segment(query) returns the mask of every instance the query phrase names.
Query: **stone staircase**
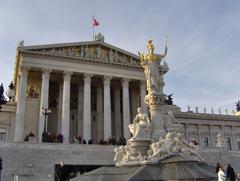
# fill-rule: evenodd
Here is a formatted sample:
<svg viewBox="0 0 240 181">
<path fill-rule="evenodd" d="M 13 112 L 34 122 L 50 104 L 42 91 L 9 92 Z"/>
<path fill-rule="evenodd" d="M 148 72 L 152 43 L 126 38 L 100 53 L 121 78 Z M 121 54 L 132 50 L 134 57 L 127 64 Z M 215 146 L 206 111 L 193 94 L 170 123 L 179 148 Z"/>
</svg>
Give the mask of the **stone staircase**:
<svg viewBox="0 0 240 181">
<path fill-rule="evenodd" d="M 2 181 L 13 181 L 13 175 L 19 174 L 19 181 L 54 181 L 54 168 L 57 163 L 58 165 L 60 160 L 64 160 L 65 165 L 80 165 L 84 166 L 91 165 L 97 166 L 108 165 L 113 165 L 114 151 L 115 146 L 97 145 L 69 144 L 43 143 L 28 143 L 4 142 L 0 142 L 0 156 L 3 160 Z M 217 161 L 222 163 L 225 169 L 227 163 L 231 163 L 236 173 L 240 171 L 240 152 L 233 152 L 226 150 L 228 149 L 221 150 L 218 148 L 213 148 L 209 149 L 202 149 L 201 154 L 205 159 L 209 163 L 215 165 Z"/>
<path fill-rule="evenodd" d="M 60 159 L 64 161 L 66 165 L 110 165 L 114 164 L 113 161 L 114 154 L 113 153 L 114 146 L 93 145 L 71 144 L 56 144 L 24 143 L 6 142 L 2 142 L 0 145 L 0 156 L 3 160 L 2 181 L 13 181 L 13 175 L 19 174 L 19 181 L 47 181 L 54 180 L 54 168 L 55 164 L 59 164 Z"/>
</svg>

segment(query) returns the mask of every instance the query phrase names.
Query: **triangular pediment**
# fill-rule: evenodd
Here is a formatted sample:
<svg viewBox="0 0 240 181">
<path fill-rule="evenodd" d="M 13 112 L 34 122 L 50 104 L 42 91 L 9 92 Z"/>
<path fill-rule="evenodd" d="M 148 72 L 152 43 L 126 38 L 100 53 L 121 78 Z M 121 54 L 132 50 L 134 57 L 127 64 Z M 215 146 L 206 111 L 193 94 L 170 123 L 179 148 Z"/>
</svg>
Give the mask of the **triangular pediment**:
<svg viewBox="0 0 240 181">
<path fill-rule="evenodd" d="M 48 56 L 53 56 L 69 58 L 85 60 L 91 60 L 108 63 L 112 63 L 135 66 L 139 66 L 139 64 L 140 60 L 138 56 L 119 48 L 106 43 L 101 41 L 89 41 L 87 42 L 70 43 L 56 44 L 43 45 L 29 46 L 23 46 L 18 48 L 19 52 L 24 52 L 43 55 Z"/>
</svg>

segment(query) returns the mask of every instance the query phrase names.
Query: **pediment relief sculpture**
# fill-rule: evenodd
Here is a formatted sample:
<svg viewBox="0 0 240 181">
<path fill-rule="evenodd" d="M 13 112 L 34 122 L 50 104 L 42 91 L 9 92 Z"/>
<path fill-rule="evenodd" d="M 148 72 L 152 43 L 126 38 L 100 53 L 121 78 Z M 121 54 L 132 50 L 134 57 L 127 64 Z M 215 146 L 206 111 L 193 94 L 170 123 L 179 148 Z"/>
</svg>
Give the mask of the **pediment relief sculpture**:
<svg viewBox="0 0 240 181">
<path fill-rule="evenodd" d="M 101 61 L 106 62 L 115 63 L 127 65 L 135 65 L 139 66 L 139 60 L 130 56 L 126 55 L 123 53 L 116 50 L 107 48 L 100 45 L 94 45 L 96 46 L 90 45 L 83 45 L 79 46 L 66 47 L 56 48 L 49 48 L 37 50 L 29 50 L 34 53 L 34 52 L 51 55 L 81 59 L 93 59 L 97 61 Z"/>
</svg>

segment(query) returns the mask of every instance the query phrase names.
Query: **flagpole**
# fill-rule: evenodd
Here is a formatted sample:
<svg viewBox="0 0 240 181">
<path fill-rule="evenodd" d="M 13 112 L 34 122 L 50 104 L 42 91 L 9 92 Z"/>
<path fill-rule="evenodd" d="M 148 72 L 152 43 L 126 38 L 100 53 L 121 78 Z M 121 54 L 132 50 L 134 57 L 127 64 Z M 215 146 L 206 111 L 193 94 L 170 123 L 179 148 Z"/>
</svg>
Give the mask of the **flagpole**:
<svg viewBox="0 0 240 181">
<path fill-rule="evenodd" d="M 92 20 L 93 32 L 93 42 L 94 40 L 94 22 L 93 24 L 94 20 L 94 15 Z"/>
</svg>

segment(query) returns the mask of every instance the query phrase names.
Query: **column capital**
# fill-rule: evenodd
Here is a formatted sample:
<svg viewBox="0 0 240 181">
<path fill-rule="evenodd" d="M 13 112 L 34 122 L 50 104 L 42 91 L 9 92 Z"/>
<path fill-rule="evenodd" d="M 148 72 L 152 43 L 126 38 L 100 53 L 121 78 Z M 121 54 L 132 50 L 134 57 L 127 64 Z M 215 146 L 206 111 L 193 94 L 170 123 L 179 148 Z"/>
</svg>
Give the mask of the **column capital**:
<svg viewBox="0 0 240 181">
<path fill-rule="evenodd" d="M 84 74 L 84 82 L 91 82 L 91 77 L 92 79 L 93 74 L 85 73 Z"/>
<path fill-rule="evenodd" d="M 103 78 L 104 82 L 103 80 L 104 84 L 105 85 L 109 85 L 111 81 L 112 77 L 110 76 L 104 76 Z"/>
<path fill-rule="evenodd" d="M 93 76 L 93 74 L 85 73 L 83 75 L 84 81 L 91 81 L 91 79 Z"/>
<path fill-rule="evenodd" d="M 28 70 L 31 68 L 29 66 L 21 65 L 20 64 L 19 75 L 22 76 L 27 76 L 28 72 Z"/>
<path fill-rule="evenodd" d="M 142 89 L 146 90 L 146 81 L 141 80 L 140 83 L 140 89 Z"/>
<path fill-rule="evenodd" d="M 73 73 L 74 72 L 64 71 L 63 76 L 64 74 L 63 79 L 64 77 L 64 81 L 70 81 L 71 80 L 71 76 Z"/>
<path fill-rule="evenodd" d="M 44 77 L 45 78 L 49 79 L 50 77 L 50 73 L 53 71 L 50 69 L 44 69 L 46 68 L 42 69 L 42 74 Z"/>
<path fill-rule="evenodd" d="M 144 80 L 140 80 L 140 84 L 141 86 L 144 85 L 145 86 L 146 85 L 146 81 Z"/>
<path fill-rule="evenodd" d="M 123 78 L 122 81 L 122 86 L 124 87 L 128 87 L 129 85 L 129 81 L 132 79 Z"/>
</svg>

